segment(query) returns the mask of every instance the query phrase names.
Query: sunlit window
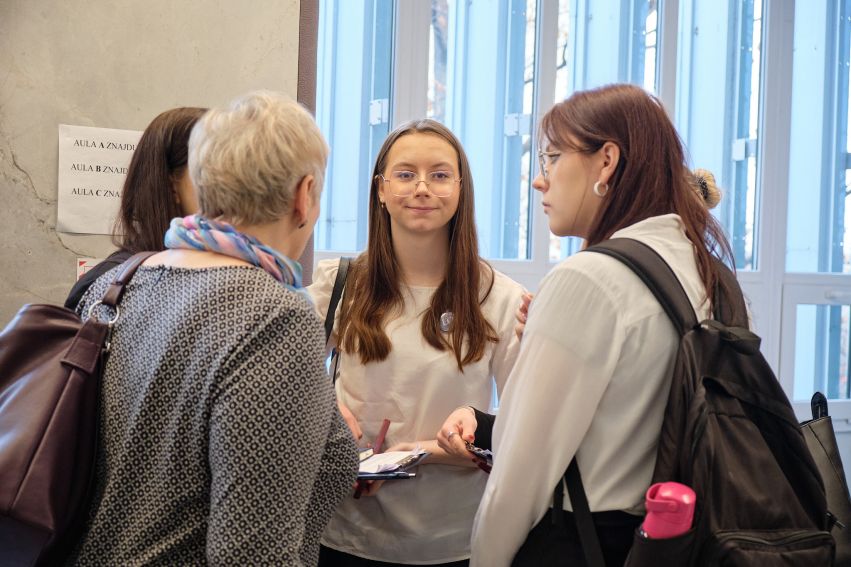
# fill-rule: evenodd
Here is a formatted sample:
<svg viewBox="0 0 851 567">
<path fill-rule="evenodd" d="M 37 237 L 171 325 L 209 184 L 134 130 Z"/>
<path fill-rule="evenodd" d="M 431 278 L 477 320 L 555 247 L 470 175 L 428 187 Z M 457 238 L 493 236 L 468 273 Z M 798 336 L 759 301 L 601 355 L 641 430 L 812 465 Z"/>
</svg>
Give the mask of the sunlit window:
<svg viewBox="0 0 851 567">
<path fill-rule="evenodd" d="M 794 362 L 795 398 L 805 400 L 815 388 L 826 392 L 830 398 L 851 398 L 849 383 L 849 320 L 851 296 L 831 274 L 851 274 L 851 216 L 849 198 L 851 141 L 849 123 L 849 64 L 851 60 L 851 3 L 821 0 L 810 3 L 805 8 L 796 4 L 792 96 L 786 260 L 786 271 L 813 274 L 788 294 L 792 299 L 801 298 L 795 309 Z"/>
<path fill-rule="evenodd" d="M 755 236 L 760 108 L 762 13 L 762 0 L 739 0 L 727 3 L 683 2 L 680 6 L 680 47 L 678 59 L 676 122 L 694 166 L 712 171 L 724 193 L 721 203 L 715 211 L 727 231 L 734 254 L 737 269 L 755 269 Z"/>
<path fill-rule="evenodd" d="M 563 100 L 574 92 L 620 82 L 628 82 L 642 86 L 651 93 L 656 91 L 657 45 L 657 20 L 658 12 L 656 0 L 634 0 L 627 3 L 620 0 L 601 0 L 591 3 L 572 0 L 559 0 L 556 90 L 556 102 Z M 571 255 L 581 248 L 582 240 L 574 237 L 561 238 L 550 236 L 549 259 L 556 261 Z"/>
<path fill-rule="evenodd" d="M 367 207 L 371 171 L 375 156 L 389 130 L 391 106 L 392 35 L 394 2 L 390 0 L 324 0 L 320 3 L 317 78 L 317 121 L 332 150 L 329 161 L 321 204 L 321 216 L 315 228 L 315 244 L 318 249 L 348 251 L 363 250 L 367 236 Z"/>
<path fill-rule="evenodd" d="M 529 201 L 531 164 L 530 160 L 535 54 L 536 2 L 532 0 L 511 0 L 495 3 L 448 0 L 432 0 L 429 40 L 428 93 L 427 116 L 445 123 L 462 141 L 471 163 L 476 190 L 476 218 L 482 254 L 489 258 L 524 259 L 529 258 Z"/>
</svg>

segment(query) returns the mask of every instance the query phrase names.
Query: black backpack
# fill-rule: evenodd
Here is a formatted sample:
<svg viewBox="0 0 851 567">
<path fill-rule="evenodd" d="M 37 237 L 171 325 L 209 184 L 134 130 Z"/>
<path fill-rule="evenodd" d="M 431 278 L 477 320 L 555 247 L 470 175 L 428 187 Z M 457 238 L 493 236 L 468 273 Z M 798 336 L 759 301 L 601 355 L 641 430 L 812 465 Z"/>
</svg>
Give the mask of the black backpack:
<svg viewBox="0 0 851 567">
<path fill-rule="evenodd" d="M 676 481 L 694 488 L 697 498 L 693 529 L 677 538 L 653 540 L 637 535 L 626 564 L 631 567 L 650 565 L 787 566 L 832 566 L 835 552 L 823 483 L 785 393 L 759 350 L 760 338 L 748 330 L 743 296 L 733 274 L 721 264 L 724 293 L 715 292 L 715 319 L 698 322 L 689 299 L 670 267 L 652 248 L 632 239 L 613 239 L 587 249 L 619 259 L 642 279 L 663 307 L 681 337 L 677 354 L 652 482 Z M 589 565 L 603 565 L 590 514 L 583 521 L 582 511 L 575 508 L 582 543 Z M 577 477 L 567 483 L 572 501 Z M 590 524 L 592 536 L 581 526 Z"/>
</svg>

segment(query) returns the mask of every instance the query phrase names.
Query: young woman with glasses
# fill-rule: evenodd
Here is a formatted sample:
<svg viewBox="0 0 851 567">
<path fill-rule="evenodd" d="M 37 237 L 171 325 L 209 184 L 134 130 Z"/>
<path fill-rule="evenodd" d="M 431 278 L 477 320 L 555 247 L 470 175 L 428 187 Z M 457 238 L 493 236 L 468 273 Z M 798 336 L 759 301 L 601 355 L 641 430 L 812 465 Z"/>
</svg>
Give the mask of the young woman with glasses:
<svg viewBox="0 0 851 567">
<path fill-rule="evenodd" d="M 352 262 L 345 294 L 337 315 L 332 340 L 341 352 L 336 390 L 343 410 L 357 421 L 352 430 L 363 433 L 362 445 L 374 440 L 384 419 L 391 420 L 385 444 L 391 450 L 411 450 L 417 445 L 430 453 L 413 480 L 396 480 L 373 484 L 364 491 L 366 497 L 346 499 L 324 534 L 320 565 L 468 564 L 472 524 L 486 481 L 468 458 L 449 455 L 438 447 L 433 435 L 447 414 L 460 405 L 490 406 L 494 378 L 500 392 L 514 362 L 518 343 L 513 331 L 514 311 L 523 292 L 521 286 L 495 271 L 479 256 L 474 219 L 473 183 L 468 160 L 458 140 L 446 127 L 429 119 L 405 124 L 390 134 L 378 154 L 372 178 L 369 202 L 370 223 L 367 250 Z M 337 272 L 337 260 L 320 262 L 309 290 L 324 318 Z"/>
</svg>

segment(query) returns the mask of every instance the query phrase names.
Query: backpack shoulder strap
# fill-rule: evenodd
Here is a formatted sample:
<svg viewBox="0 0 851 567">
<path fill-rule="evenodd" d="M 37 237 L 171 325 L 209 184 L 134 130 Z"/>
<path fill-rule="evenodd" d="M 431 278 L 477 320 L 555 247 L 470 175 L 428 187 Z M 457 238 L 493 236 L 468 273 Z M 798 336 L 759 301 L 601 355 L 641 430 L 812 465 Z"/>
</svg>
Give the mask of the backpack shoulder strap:
<svg viewBox="0 0 851 567">
<path fill-rule="evenodd" d="M 698 321 L 690 300 L 673 271 L 663 258 L 649 246 L 637 240 L 626 238 L 617 238 L 602 242 L 585 250 L 605 254 L 618 260 L 627 266 L 643 281 L 659 302 L 681 336 L 697 325 Z"/>
<path fill-rule="evenodd" d="M 336 310 L 344 290 L 347 278 L 349 267 L 352 259 L 348 257 L 341 257 L 339 261 L 338 271 L 335 280 L 330 299 L 324 325 L 325 329 L 326 345 L 330 338 L 333 328 Z"/>
<path fill-rule="evenodd" d="M 740 327 L 745 329 L 749 328 L 748 316 L 743 293 L 733 271 L 717 258 L 714 260 L 720 279 L 714 291 L 713 300 L 714 310 L 713 317 L 728 327 Z"/>
<path fill-rule="evenodd" d="M 564 477 L 567 484 L 568 492 L 580 541 L 588 567 L 605 567 L 605 561 L 601 546 L 582 481 L 575 455 L 565 472 Z M 560 482 L 556 492 L 563 496 L 563 491 Z M 560 496 L 558 504 L 559 508 L 563 507 Z M 554 500 L 554 509 L 556 504 Z"/>
</svg>

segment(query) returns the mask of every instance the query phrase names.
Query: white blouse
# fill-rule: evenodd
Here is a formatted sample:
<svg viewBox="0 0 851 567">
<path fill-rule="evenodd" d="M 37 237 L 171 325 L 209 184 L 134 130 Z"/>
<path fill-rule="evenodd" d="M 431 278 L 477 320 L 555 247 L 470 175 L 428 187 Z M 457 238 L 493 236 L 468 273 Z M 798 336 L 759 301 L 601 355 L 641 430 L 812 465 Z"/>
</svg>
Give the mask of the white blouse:
<svg viewBox="0 0 851 567">
<path fill-rule="evenodd" d="M 678 341 L 674 327 L 650 291 L 628 268 L 615 259 L 598 253 L 580 253 L 560 263 L 545 277 L 531 307 L 517 362 L 507 384 L 493 432 L 495 463 L 474 525 L 472 566 L 508 566 L 528 534 L 552 504 L 552 493 L 572 458 L 576 455 L 591 511 L 623 510 L 643 515 L 643 498 L 653 473 L 657 447 Z M 709 315 L 705 289 L 700 279 L 691 242 L 686 238 L 680 218 L 672 214 L 647 219 L 614 233 L 613 237 L 630 237 L 648 244 L 667 261 L 683 285 L 700 319 Z M 565 497 L 564 508 L 570 510 L 569 498 Z"/>
<path fill-rule="evenodd" d="M 391 421 L 384 445 L 385 449 L 397 443 L 433 439 L 448 415 L 459 405 L 490 408 L 494 379 L 500 393 L 515 361 L 519 345 L 514 332 L 514 314 L 521 300 L 523 287 L 496 271 L 494 285 L 481 309 L 499 336 L 499 343 L 488 343 L 483 359 L 464 367 L 464 373 L 459 372 L 454 355 L 449 351 L 438 351 L 426 342 L 421 333 L 422 316 L 429 306 L 435 287 L 405 287 L 403 293 L 406 302 L 400 315 L 384 325 L 393 349 L 385 360 L 362 365 L 357 354 L 345 353 L 340 357 L 337 395 L 358 419 L 364 434 L 361 445 L 373 440 L 385 418 Z M 487 478 L 479 469 L 439 464 L 423 464 L 418 468 L 416 479 L 387 481 L 374 496 L 344 500 L 324 534 L 323 544 L 339 551 L 379 561 L 418 564 L 443 563 L 469 558 L 472 524 Z M 309 290 L 323 319 L 327 309 L 338 265 L 337 259 L 319 262 Z"/>
</svg>

